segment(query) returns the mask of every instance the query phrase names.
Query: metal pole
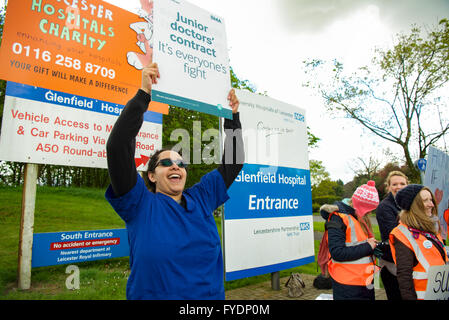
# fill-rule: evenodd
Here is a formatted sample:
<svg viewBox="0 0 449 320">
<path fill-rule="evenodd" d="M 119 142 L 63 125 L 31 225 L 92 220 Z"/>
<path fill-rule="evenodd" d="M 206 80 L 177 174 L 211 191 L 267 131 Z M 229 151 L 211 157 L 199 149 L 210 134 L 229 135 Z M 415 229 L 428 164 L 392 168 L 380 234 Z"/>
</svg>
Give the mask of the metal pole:
<svg viewBox="0 0 449 320">
<path fill-rule="evenodd" d="M 221 220 L 221 243 L 222 247 L 223 263 L 224 266 L 223 271 L 223 276 L 225 281 L 226 279 L 226 257 L 225 236 L 225 208 L 223 203 L 222 208 L 222 213 L 220 218 Z M 219 125 L 218 129 L 219 141 L 220 146 L 219 149 L 218 161 L 221 161 L 224 150 L 223 151 L 224 144 L 222 140 L 223 138 L 222 125 L 223 127 L 223 121 L 221 117 L 219 117 Z"/>
<path fill-rule="evenodd" d="M 31 265 L 33 240 L 34 222 L 34 216 L 36 192 L 36 187 L 38 168 L 38 164 L 26 164 L 25 166 L 23 191 L 22 198 L 22 210 L 20 230 L 19 241 L 18 264 L 18 288 L 21 290 L 28 290 L 31 286 Z"/>
<path fill-rule="evenodd" d="M 271 284 L 272 290 L 276 290 L 279 291 L 280 289 L 280 272 L 278 271 L 276 272 L 272 272 L 271 275 Z"/>
</svg>

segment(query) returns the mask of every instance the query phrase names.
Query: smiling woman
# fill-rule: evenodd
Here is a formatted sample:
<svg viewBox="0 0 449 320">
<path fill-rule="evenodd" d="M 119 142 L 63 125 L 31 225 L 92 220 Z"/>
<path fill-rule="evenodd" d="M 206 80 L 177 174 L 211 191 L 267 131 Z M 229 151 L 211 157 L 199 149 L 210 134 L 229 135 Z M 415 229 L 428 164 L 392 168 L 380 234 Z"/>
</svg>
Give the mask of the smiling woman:
<svg viewBox="0 0 449 320">
<path fill-rule="evenodd" d="M 111 182 L 105 194 L 107 199 L 121 218 L 125 221 L 129 237 L 131 273 L 127 285 L 127 299 L 224 299 L 223 263 L 220 239 L 212 212 L 229 198 L 227 190 L 235 179 L 243 166 L 243 143 L 238 111 L 239 102 L 233 89 L 229 92 L 228 99 L 233 112 L 233 120 L 225 119 L 224 124 L 226 134 L 225 153 L 232 152 L 232 163 L 224 163 L 227 156 L 223 155 L 223 162 L 219 168 L 204 175 L 199 182 L 189 189 L 184 190 L 187 174 L 187 164 L 177 152 L 167 149 L 156 151 L 151 157 L 145 177 L 149 190 L 145 186 L 144 180 L 137 174 L 134 159 L 136 144 L 135 138 L 143 122 L 143 116 L 151 99 L 150 93 L 152 83 L 156 83 L 159 76 L 157 64 L 153 63 L 142 70 L 142 85 L 136 96 L 129 101 L 114 125 L 107 144 L 108 166 Z"/>
<path fill-rule="evenodd" d="M 434 196 L 429 188 L 422 185 L 412 184 L 401 189 L 396 195 L 396 201 L 402 210 L 400 214 L 400 224 L 390 232 L 389 240 L 394 261 L 397 267 L 397 280 L 402 300 L 409 300 L 424 299 L 428 280 L 430 267 L 444 265 L 448 263 L 448 258 L 441 235 L 441 227 L 438 219 L 437 204 Z"/>
<path fill-rule="evenodd" d="M 398 215 L 400 210 L 395 200 L 396 194 L 408 184 L 408 179 L 406 175 L 400 171 L 391 171 L 388 175 L 385 182 L 385 186 L 388 193 L 379 205 L 376 211 L 376 217 L 379 227 L 382 242 L 387 243 L 391 232 L 399 223 Z M 401 296 L 396 275 L 396 266 L 394 263 L 391 251 L 390 246 L 385 246 L 380 259 L 380 264 L 386 267 L 381 269 L 380 274 L 388 299 L 389 300 L 401 300 Z"/>
<path fill-rule="evenodd" d="M 152 156 L 149 163 L 145 181 L 146 181 L 150 191 L 155 192 L 160 192 L 173 197 L 178 203 L 180 203 L 185 185 L 187 173 L 187 164 L 178 153 L 169 149 L 161 149 Z"/>
</svg>

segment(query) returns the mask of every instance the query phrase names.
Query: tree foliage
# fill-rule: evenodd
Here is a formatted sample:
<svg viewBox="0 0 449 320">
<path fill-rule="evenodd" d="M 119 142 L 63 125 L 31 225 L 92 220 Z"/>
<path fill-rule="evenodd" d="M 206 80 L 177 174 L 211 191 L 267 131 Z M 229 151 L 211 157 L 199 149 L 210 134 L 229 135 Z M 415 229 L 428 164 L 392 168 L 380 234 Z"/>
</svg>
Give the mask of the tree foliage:
<svg viewBox="0 0 449 320">
<path fill-rule="evenodd" d="M 322 162 L 323 161 L 315 160 L 311 159 L 310 161 L 309 159 L 309 164 L 311 179 L 311 184 L 312 188 L 317 186 L 324 180 L 329 179 L 330 175 L 325 168 Z"/>
<path fill-rule="evenodd" d="M 314 78 L 304 85 L 318 89 L 329 110 L 336 114 L 342 114 L 356 121 L 371 132 L 384 140 L 397 144 L 402 148 L 405 162 L 410 169 L 412 179 L 419 180 L 419 172 L 414 166 L 414 156 L 421 158 L 425 157 L 429 146 L 434 145 L 449 132 L 449 112 L 447 112 L 447 91 L 449 79 L 449 20 L 444 19 L 424 35 L 421 27 L 413 26 L 409 34 L 399 34 L 393 47 L 389 49 L 377 49 L 371 65 L 361 67 L 353 74 L 346 74 L 342 63 L 336 60 L 331 63 L 316 59 L 304 62 L 307 73 L 313 77 L 320 71 L 331 81 L 321 81 Z"/>
<path fill-rule="evenodd" d="M 381 200 L 387 196 L 388 192 L 386 188 L 386 179 L 388 175 L 391 171 L 400 171 L 404 173 L 407 177 L 411 177 L 411 170 L 405 165 L 400 165 L 393 162 L 389 162 L 381 168 L 378 165 L 375 170 L 368 171 L 363 172 L 361 171 L 354 176 L 353 180 L 345 184 L 343 193 L 344 197 L 350 198 L 356 189 L 358 187 L 363 184 L 366 184 L 369 179 L 375 181 L 375 185 L 379 195 L 379 199 Z M 408 182 L 414 182 L 413 180 Z"/>
</svg>

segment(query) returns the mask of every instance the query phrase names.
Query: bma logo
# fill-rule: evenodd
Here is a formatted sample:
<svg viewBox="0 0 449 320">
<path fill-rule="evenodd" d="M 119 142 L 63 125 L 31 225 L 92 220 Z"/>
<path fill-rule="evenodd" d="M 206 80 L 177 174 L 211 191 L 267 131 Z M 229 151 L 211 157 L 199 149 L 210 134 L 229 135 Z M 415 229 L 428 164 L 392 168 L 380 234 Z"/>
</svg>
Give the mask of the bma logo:
<svg viewBox="0 0 449 320">
<path fill-rule="evenodd" d="M 308 222 L 303 222 L 305 223 L 300 223 L 300 230 L 303 231 L 310 230 L 310 223 Z"/>
<path fill-rule="evenodd" d="M 220 18 L 216 17 L 212 15 L 211 16 L 210 15 L 211 19 L 217 22 L 222 23 Z"/>
<path fill-rule="evenodd" d="M 304 117 L 305 116 L 299 113 L 295 112 L 294 114 L 294 118 L 299 121 L 303 122 L 305 121 Z"/>
</svg>

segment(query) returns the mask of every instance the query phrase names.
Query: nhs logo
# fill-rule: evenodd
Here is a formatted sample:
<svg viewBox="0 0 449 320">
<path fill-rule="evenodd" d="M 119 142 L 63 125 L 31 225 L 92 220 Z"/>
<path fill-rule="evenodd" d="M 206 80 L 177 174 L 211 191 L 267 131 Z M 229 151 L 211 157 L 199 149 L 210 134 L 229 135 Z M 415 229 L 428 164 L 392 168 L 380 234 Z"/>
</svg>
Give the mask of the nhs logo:
<svg viewBox="0 0 449 320">
<path fill-rule="evenodd" d="M 211 20 L 213 20 L 219 23 L 222 23 L 220 18 L 216 17 L 212 15 L 210 16 L 211 18 Z"/>
<path fill-rule="evenodd" d="M 310 223 L 308 222 L 303 222 L 305 223 L 300 223 L 300 231 L 305 231 L 310 230 Z"/>
<path fill-rule="evenodd" d="M 304 117 L 305 116 L 300 113 L 295 112 L 294 114 L 294 118 L 299 121 L 302 122 L 306 121 L 305 120 Z"/>
</svg>

